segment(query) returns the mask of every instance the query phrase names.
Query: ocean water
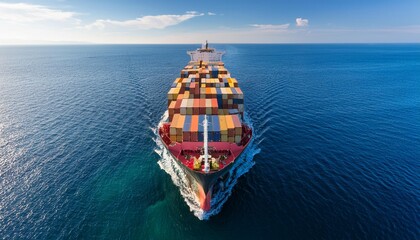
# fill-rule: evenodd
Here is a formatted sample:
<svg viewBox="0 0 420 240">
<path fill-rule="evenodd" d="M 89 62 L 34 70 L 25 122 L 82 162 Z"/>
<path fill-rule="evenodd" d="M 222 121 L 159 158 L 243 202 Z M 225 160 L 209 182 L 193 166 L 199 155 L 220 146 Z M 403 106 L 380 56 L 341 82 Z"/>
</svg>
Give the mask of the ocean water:
<svg viewBox="0 0 420 240">
<path fill-rule="evenodd" d="M 252 155 L 220 211 L 206 220 L 200 220 L 185 200 L 172 175 L 167 174 L 163 165 L 167 162 L 156 141 L 155 129 L 166 109 L 166 95 L 171 83 L 188 61 L 185 51 L 195 49 L 197 45 L 114 45 L 58 46 L 0 46 L 0 239 L 306 239 L 420 239 L 420 48 L 419 44 L 398 44 L 242 45 L 228 44 L 214 46 L 227 52 L 224 59 L 227 68 L 238 81 L 245 95 L 246 111 L 257 135 Z"/>
</svg>

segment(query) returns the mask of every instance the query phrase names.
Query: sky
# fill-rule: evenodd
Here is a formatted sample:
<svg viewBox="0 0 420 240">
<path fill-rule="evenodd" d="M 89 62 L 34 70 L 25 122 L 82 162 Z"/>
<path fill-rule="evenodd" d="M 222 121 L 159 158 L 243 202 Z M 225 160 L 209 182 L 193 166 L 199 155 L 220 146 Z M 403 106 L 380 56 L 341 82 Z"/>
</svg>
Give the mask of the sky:
<svg viewBox="0 0 420 240">
<path fill-rule="evenodd" d="M 212 43 L 391 43 L 420 42 L 420 0 L 296 0 L 292 1 L 274 0 L 270 1 L 258 0 L 223 0 L 202 1 L 121 0 L 116 1 L 106 0 L 99 1 L 77 0 L 38 0 L 4 1 L 0 0 L 0 44 L 103 43 L 101 44 L 120 43 L 136 44 L 147 43 L 201 43 L 206 40 Z"/>
</svg>

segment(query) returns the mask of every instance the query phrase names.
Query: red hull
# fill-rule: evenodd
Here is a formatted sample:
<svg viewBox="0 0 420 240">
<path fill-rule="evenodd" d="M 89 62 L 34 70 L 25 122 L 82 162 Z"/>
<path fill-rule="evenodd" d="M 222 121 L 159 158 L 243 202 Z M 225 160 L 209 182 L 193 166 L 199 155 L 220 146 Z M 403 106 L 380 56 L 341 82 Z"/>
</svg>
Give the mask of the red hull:
<svg viewBox="0 0 420 240">
<path fill-rule="evenodd" d="M 207 211 L 211 209 L 211 201 L 213 186 L 219 178 L 223 178 L 227 174 L 237 158 L 238 158 L 247 146 L 252 137 L 252 130 L 244 124 L 243 127 L 243 137 L 240 144 L 225 142 L 208 142 L 209 150 L 209 154 L 213 157 L 218 158 L 223 155 L 224 159 L 219 162 L 219 169 L 214 169 L 207 173 L 203 171 L 203 168 L 198 170 L 194 168 L 194 161 L 192 160 L 194 157 L 198 158 L 202 153 L 203 142 L 171 142 L 169 136 L 169 123 L 165 123 L 159 129 L 159 134 L 165 146 L 187 175 L 195 181 L 198 185 L 198 190 L 196 194 L 199 200 L 201 209 Z"/>
</svg>

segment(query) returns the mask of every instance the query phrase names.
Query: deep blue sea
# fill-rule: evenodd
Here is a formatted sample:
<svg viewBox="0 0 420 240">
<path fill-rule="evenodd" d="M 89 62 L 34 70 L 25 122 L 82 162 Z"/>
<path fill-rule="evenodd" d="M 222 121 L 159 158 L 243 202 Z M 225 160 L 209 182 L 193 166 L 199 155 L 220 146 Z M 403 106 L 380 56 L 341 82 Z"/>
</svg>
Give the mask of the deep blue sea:
<svg viewBox="0 0 420 240">
<path fill-rule="evenodd" d="M 260 45 L 212 45 L 227 52 L 223 61 L 233 77 L 237 78 L 245 96 L 245 109 L 254 127 L 256 148 L 250 169 L 240 177 L 219 214 L 201 221 L 190 210 L 172 177 L 161 168 L 154 131 L 166 109 L 166 94 L 171 84 L 189 60 L 186 51 L 196 49 L 199 45 L 97 45 L 75 46 L 0 46 L 0 239 L 420 239 L 420 44 L 378 44 Z"/>
</svg>

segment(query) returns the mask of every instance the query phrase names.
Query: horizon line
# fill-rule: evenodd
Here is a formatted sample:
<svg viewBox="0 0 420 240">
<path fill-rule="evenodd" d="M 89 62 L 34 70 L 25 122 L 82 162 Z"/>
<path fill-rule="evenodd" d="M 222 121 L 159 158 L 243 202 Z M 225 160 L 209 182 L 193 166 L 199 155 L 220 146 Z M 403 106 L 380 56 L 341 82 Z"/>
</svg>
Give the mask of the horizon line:
<svg viewBox="0 0 420 240">
<path fill-rule="evenodd" d="M 200 45 L 204 43 L 101 43 L 79 42 L 74 43 L 68 42 L 47 42 L 45 43 L 0 43 L 0 46 L 58 46 L 81 45 L 79 46 L 86 45 Z M 420 42 L 304 42 L 306 43 L 298 42 L 280 42 L 282 43 L 276 42 L 248 42 L 250 43 L 242 42 L 212 42 L 208 44 L 234 44 L 239 45 L 243 44 L 254 45 L 298 45 L 333 44 L 420 44 Z"/>
</svg>

